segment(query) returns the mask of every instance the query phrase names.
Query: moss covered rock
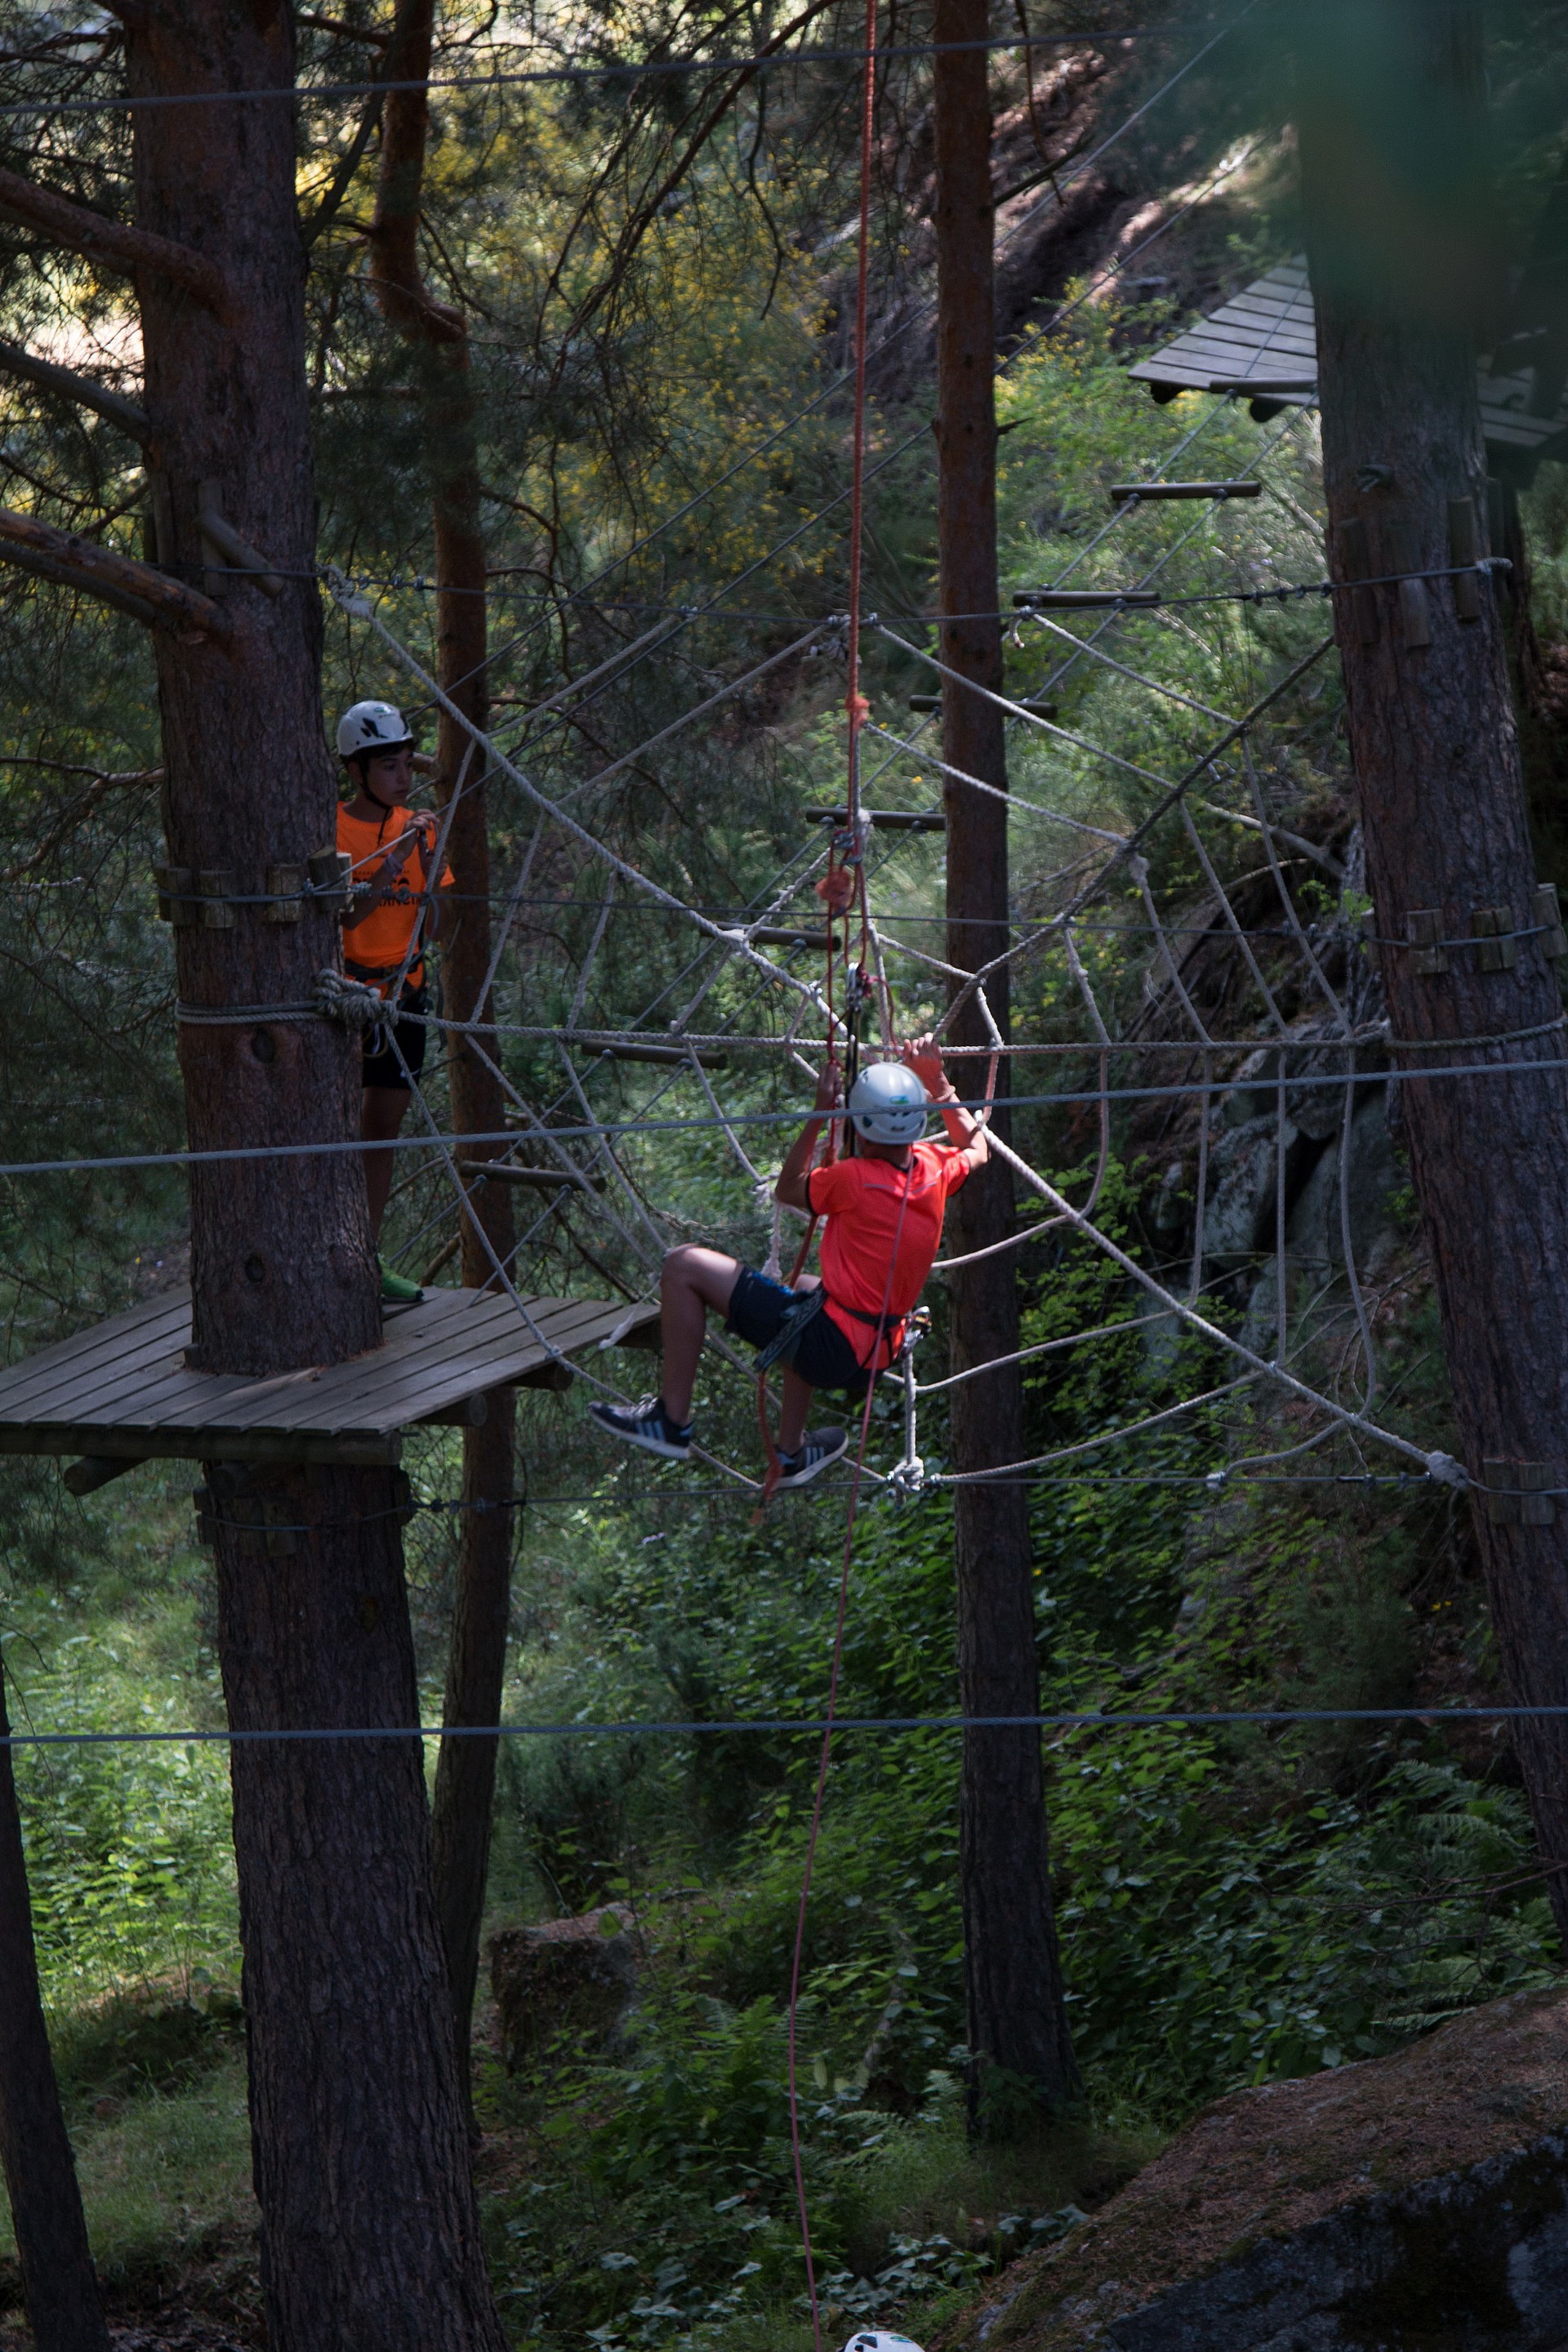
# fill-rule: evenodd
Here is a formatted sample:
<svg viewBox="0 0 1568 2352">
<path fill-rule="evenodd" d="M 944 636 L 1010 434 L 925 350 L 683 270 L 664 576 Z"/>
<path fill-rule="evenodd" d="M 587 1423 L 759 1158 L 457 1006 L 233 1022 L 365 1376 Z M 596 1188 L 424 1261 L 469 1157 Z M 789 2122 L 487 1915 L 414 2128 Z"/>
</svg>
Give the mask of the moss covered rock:
<svg viewBox="0 0 1568 2352">
<path fill-rule="evenodd" d="M 1468 2013 L 1398 2054 L 1226 2096 L 1196 2118 L 1130 2186 L 1052 2251 L 1016 2264 L 940 2337 L 940 2352 L 1074 2352 L 1099 2345 L 1122 2352 L 1547 2352 L 1568 2342 L 1568 1987 L 1511 1997 Z"/>
</svg>

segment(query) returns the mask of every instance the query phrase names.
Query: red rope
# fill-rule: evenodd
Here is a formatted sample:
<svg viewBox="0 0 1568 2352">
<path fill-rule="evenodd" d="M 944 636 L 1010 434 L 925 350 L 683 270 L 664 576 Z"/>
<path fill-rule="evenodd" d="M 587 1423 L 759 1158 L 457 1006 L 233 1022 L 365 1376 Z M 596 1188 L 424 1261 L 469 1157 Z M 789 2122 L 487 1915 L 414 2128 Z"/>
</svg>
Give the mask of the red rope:
<svg viewBox="0 0 1568 2352">
<path fill-rule="evenodd" d="M 858 739 L 867 707 L 859 693 L 859 665 L 866 438 L 868 333 L 871 181 L 876 89 L 876 0 L 866 0 L 865 60 L 862 87 L 851 505 L 850 522 L 847 708 L 848 721 L 848 824 L 854 830 L 859 822 Z"/>
</svg>

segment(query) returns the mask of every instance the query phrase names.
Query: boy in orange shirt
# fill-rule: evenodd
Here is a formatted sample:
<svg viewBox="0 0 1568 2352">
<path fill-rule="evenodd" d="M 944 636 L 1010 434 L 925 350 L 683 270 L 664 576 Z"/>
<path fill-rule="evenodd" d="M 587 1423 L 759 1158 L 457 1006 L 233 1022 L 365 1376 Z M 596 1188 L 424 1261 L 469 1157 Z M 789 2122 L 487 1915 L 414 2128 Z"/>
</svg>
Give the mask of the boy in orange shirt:
<svg viewBox="0 0 1568 2352">
<path fill-rule="evenodd" d="M 843 1429 L 805 1430 L 814 1390 L 840 1390 L 856 1402 L 900 1351 L 907 1316 L 920 1297 L 940 1244 L 946 1201 L 989 1156 L 984 1128 L 960 1106 L 933 1039 L 924 1036 L 903 1049 L 901 1063 L 871 1064 L 857 1076 L 847 1108 L 860 1141 L 858 1154 L 816 1169 L 810 1165 L 825 1115 L 840 1103 L 842 1072 L 831 1058 L 819 1075 L 814 1112 L 788 1155 L 773 1189 L 776 1201 L 824 1218 L 820 1280 L 804 1276 L 795 1291 L 721 1253 L 688 1244 L 664 1259 L 661 1286 L 664 1378 L 662 1392 L 629 1409 L 595 1402 L 590 1412 L 604 1431 L 668 1460 L 686 1460 L 691 1442 L 691 1400 L 709 1307 L 724 1312 L 727 1328 L 759 1349 L 761 1364 L 785 1363 L 780 1436 L 784 1486 L 804 1486 L 844 1454 L 848 1437 Z M 950 1141 L 945 1146 L 922 1141 L 929 1100 L 941 1109 Z"/>
<path fill-rule="evenodd" d="M 388 1019 L 365 1034 L 363 1049 L 362 1135 L 367 1143 L 388 1143 L 397 1136 L 410 1101 L 410 1083 L 423 1067 L 427 1033 L 423 1022 L 401 1017 L 427 1012 L 424 950 L 439 937 L 446 910 L 441 901 L 455 885 L 449 866 L 432 888 L 435 821 L 406 805 L 413 784 L 414 740 L 399 711 L 389 704 L 367 699 L 353 706 L 338 723 L 336 745 L 357 791 L 338 811 L 337 846 L 353 859 L 351 905 L 343 918 L 345 973 L 389 996 Z M 372 1232 L 378 1239 L 394 1170 L 392 1151 L 381 1149 L 363 1155 Z M 407 1304 L 422 1297 L 419 1287 L 381 1264 L 383 1298 Z M 394 1034 L 407 1067 L 406 1075 L 390 1039 Z"/>
</svg>

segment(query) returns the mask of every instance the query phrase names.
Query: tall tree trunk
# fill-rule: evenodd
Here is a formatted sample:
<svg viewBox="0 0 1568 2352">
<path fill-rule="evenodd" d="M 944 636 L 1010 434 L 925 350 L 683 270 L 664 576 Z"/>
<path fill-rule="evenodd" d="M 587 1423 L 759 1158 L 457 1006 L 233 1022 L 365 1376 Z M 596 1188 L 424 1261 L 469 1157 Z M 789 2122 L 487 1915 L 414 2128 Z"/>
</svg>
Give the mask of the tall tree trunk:
<svg viewBox="0 0 1568 2352">
<path fill-rule="evenodd" d="M 1447 940 L 1474 940 L 1479 910 L 1506 909 L 1513 959 L 1459 944 L 1435 959 L 1394 945 L 1382 952 L 1395 1067 L 1463 1064 L 1506 1075 L 1400 1080 L 1402 1116 L 1436 1280 L 1466 1468 L 1489 1486 L 1568 1486 L 1568 1331 L 1558 1294 L 1568 1256 L 1568 1101 L 1559 980 L 1531 905 L 1535 881 L 1500 618 L 1491 589 L 1469 577 L 1341 593 L 1336 606 L 1372 891 L 1382 937 L 1404 940 L 1410 914 L 1430 909 Z M 1449 565 L 1453 501 L 1485 516 L 1485 457 L 1476 393 L 1476 323 L 1490 273 L 1476 236 L 1486 197 L 1466 168 L 1480 144 L 1483 108 L 1479 9 L 1467 0 L 1320 0 L 1301 64 L 1300 140 L 1317 327 L 1331 567 L 1337 581 Z M 1568 1706 L 1568 1505 L 1477 1500 L 1476 1527 L 1509 1696 L 1518 1705 Z M 1568 1856 L 1568 1718 L 1512 1726 L 1543 1855 L 1555 1865 Z M 1568 1937 L 1568 1879 L 1558 1867 L 1546 1878 L 1560 1930 Z"/>
<path fill-rule="evenodd" d="M 416 1689 L 393 1473 L 341 1467 L 244 1474 L 211 1465 L 222 1665 L 236 1730 L 387 1725 L 408 1738 L 239 1744 L 231 1764 L 251 2061 L 251 2107 L 269 2337 L 279 2352 L 500 2352 L 502 2338 L 489 2294 L 468 2170 L 433 1886 Z M 234 652 L 160 634 L 158 655 L 170 856 L 177 865 L 231 872 L 237 893 L 263 892 L 270 862 L 295 863 L 332 841 L 335 793 L 321 729 L 312 487 L 292 105 L 281 98 L 227 106 L 160 104 L 134 114 L 136 217 L 218 265 L 228 292 L 212 310 L 148 271 L 139 280 L 149 411 L 164 491 L 163 562 L 194 579 L 204 564 L 197 507 L 215 485 L 228 520 L 290 577 L 275 603 L 238 580 L 229 592 Z M 337 1360 L 381 1343 L 377 1283 L 358 1156 L 232 1162 L 191 1171 L 195 1346 L 208 1369 L 255 1373 Z M 325 1022 L 183 1026 L 179 1045 L 193 1146 L 342 1140 L 357 1132 L 358 1056 L 347 1035 Z M 292 26 L 283 0 L 163 0 L 125 13 L 132 95 L 288 89 L 293 79 Z M 310 904 L 298 924 L 271 924 L 240 906 L 230 927 L 176 931 L 181 999 L 207 1005 L 299 1003 L 340 950 L 332 913 Z M 242 1531 L 265 1508 L 280 1526 L 270 1538 Z"/>
<path fill-rule="evenodd" d="M 952 669 L 994 692 L 1003 686 L 1002 635 L 997 614 L 993 209 L 990 168 L 991 116 L 985 49 L 978 47 L 936 57 L 935 85 L 939 317 L 937 331 L 940 578 L 942 612 L 942 656 Z M 969 2045 L 974 2054 L 973 2112 L 984 2127 L 988 2074 L 1001 2068 L 1054 2106 L 1076 2086 L 1056 1943 L 1039 1738 L 1037 1730 L 970 1729 L 963 1741 L 960 1852 Z M 968 1715 L 1034 1715 L 1039 1706 L 1027 1488 L 1001 1481 L 955 1489 L 959 1659 L 963 1707 Z M 970 971 L 1005 952 L 1009 941 L 1006 804 L 951 778 L 946 781 L 948 961 Z M 1019 1344 L 1016 1260 L 1005 1253 L 956 1276 L 950 1286 L 953 1370 L 1012 1355 Z M 1012 1363 L 952 1391 L 952 1436 L 954 1468 L 973 1473 L 1024 1456 L 1020 1370 Z M 970 776 L 1005 785 L 1002 712 L 949 682 L 942 695 L 943 760 Z M 951 1224 L 955 1255 L 984 1247 L 1013 1229 L 1011 1171 L 994 1160 L 956 1194 Z M 937 0 L 935 41 L 984 43 L 989 31 L 985 0 Z M 986 986 L 993 1014 L 1006 1035 L 1009 992 L 1005 968 Z M 954 1043 L 984 1043 L 984 1028 L 973 1003 L 955 1021 Z M 970 1094 L 985 1065 L 968 1059 L 962 1090 Z"/>
<path fill-rule="evenodd" d="M 388 95 L 373 241 L 374 286 L 387 317 L 421 353 L 423 404 L 432 482 L 440 682 L 475 726 L 484 729 L 488 716 L 486 561 L 468 333 L 462 313 L 431 297 L 419 268 L 417 234 L 428 131 L 428 99 L 421 88 Z M 515 1401 L 511 1390 L 493 1393 L 484 1425 L 466 1433 L 459 1568 L 443 1709 L 447 1727 L 497 1722 L 503 1687 L 514 1521 L 507 1504 L 514 1483 Z M 463 2094 L 471 2119 L 470 2034 L 494 1798 L 497 1743 L 464 1738 L 442 1742 L 433 1804 L 437 1890 L 455 2015 Z M 491 950 L 487 777 L 469 735 L 446 710 L 439 719 L 439 763 L 447 796 L 461 785 L 447 843 L 461 911 L 441 964 L 447 1009 L 456 1017 L 480 1023 L 491 1017 L 486 984 Z M 493 1281 L 494 1257 L 507 1265 L 515 1238 L 510 1195 L 504 1184 L 480 1184 L 462 1222 L 462 1281 L 478 1289 Z M 504 1125 L 501 1085 L 468 1038 L 451 1037 L 448 1073 L 454 1132 L 494 1136 Z M 389 81 L 422 81 L 430 67 L 435 0 L 398 0 L 385 69 Z M 493 1158 L 504 1146 L 473 1145 L 469 1157 Z"/>
<path fill-rule="evenodd" d="M 63 2120 L 40 1993 L 3 1675 L 0 1670 L 0 2154 L 22 2277 L 24 2299 L 37 2352 L 108 2352 L 109 2338 L 89 2248 L 72 2151 Z"/>
</svg>

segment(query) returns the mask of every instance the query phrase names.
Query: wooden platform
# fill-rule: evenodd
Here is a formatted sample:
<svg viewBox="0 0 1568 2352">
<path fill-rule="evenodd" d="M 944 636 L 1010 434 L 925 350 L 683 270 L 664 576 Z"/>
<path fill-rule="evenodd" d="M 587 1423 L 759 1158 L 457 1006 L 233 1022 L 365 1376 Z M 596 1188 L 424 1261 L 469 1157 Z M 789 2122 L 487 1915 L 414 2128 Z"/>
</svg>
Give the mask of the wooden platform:
<svg viewBox="0 0 1568 2352">
<path fill-rule="evenodd" d="M 503 1295 L 445 1288 L 430 1292 L 421 1304 L 386 1308 L 383 1348 L 336 1365 L 258 1379 L 195 1371 L 184 1360 L 192 1329 L 188 1292 L 176 1291 L 92 1328 L 0 1372 L 0 1454 L 80 1454 L 104 1465 L 103 1475 L 71 1480 L 78 1492 L 105 1482 L 113 1464 L 158 1457 L 245 1461 L 396 1463 L 404 1428 L 424 1422 L 472 1425 L 483 1420 L 486 1391 L 515 1384 L 563 1386 L 570 1378 Z M 610 1345 L 652 1346 L 658 1343 L 658 1307 L 614 1302 L 528 1298 L 525 1303 L 542 1338 L 565 1353 Z"/>
<path fill-rule="evenodd" d="M 1251 394 L 1260 413 L 1303 403 L 1315 396 L 1317 378 L 1315 320 L 1306 260 L 1300 257 L 1279 265 L 1128 373 L 1149 385 L 1158 399 L 1187 388 Z M 1508 452 L 1516 473 L 1527 476 L 1542 457 L 1568 455 L 1568 402 L 1547 416 L 1532 413 L 1533 373 L 1494 378 L 1481 369 L 1478 384 L 1485 436 L 1492 455 Z"/>
</svg>

